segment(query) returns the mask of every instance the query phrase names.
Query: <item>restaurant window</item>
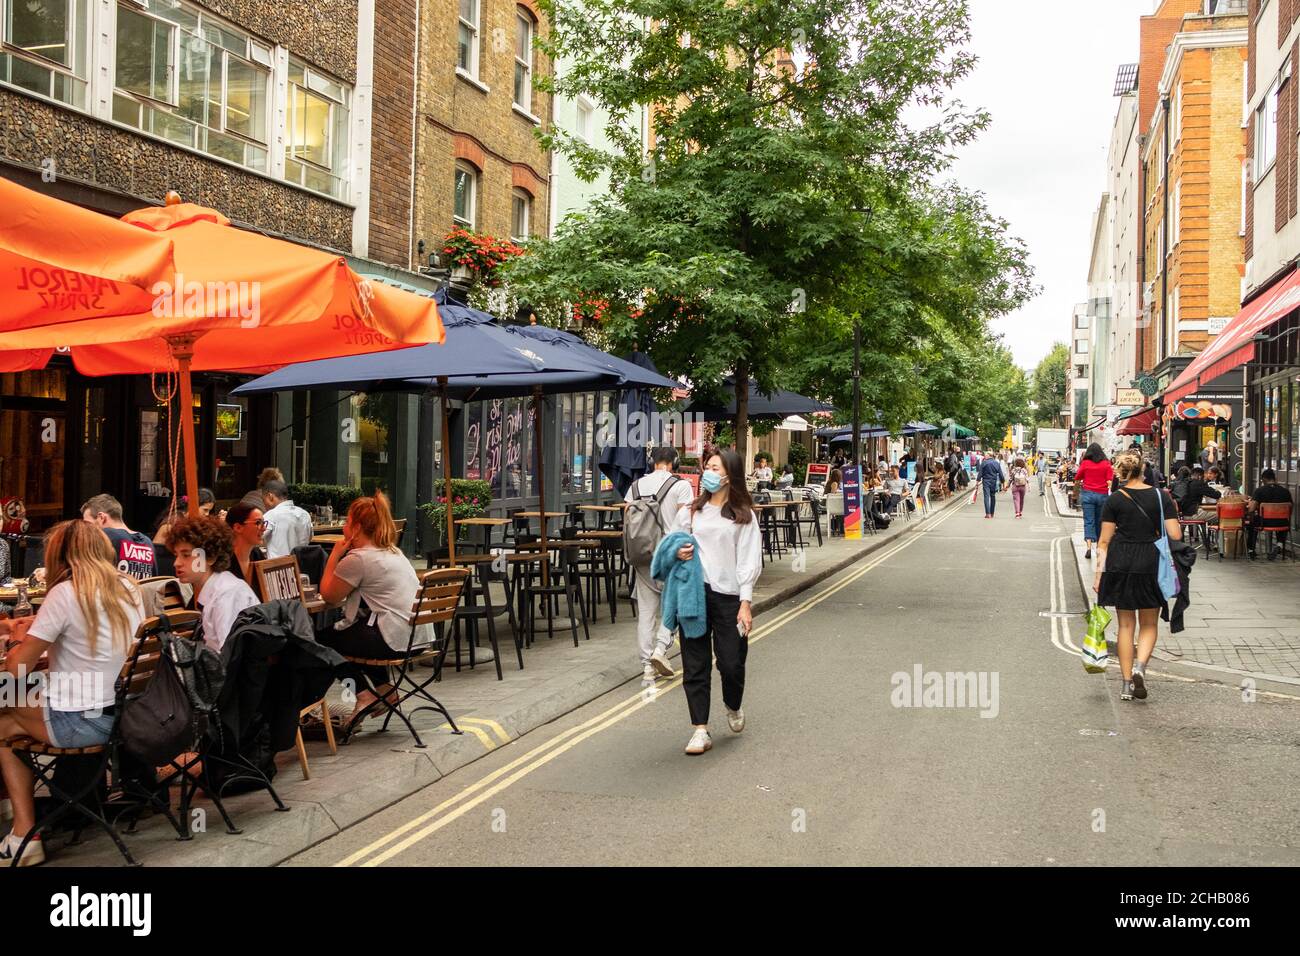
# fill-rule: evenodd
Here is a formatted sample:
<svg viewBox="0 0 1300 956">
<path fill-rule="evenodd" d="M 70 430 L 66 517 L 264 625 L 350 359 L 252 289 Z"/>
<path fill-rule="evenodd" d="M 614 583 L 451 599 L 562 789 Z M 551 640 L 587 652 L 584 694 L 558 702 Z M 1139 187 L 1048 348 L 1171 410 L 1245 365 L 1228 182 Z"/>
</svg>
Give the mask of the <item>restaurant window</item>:
<svg viewBox="0 0 1300 956">
<path fill-rule="evenodd" d="M 347 199 L 348 135 L 350 89 L 343 84 L 295 59 L 289 60 L 285 177 L 288 181 L 340 199 Z"/>
<path fill-rule="evenodd" d="M 44 0 L 35 4 L 24 0 L 0 0 L 0 23 L 2 27 L 0 51 L 0 81 L 32 93 L 80 108 L 86 108 L 89 52 L 88 35 L 89 6 L 87 0 Z"/>
<path fill-rule="evenodd" d="M 482 478 L 482 402 L 472 402 L 464 404 L 463 415 L 465 440 L 464 475 L 468 480 L 478 480 Z"/>
<path fill-rule="evenodd" d="M 9 519 L 24 509 L 32 533 L 40 533 L 64 517 L 64 487 L 67 434 L 67 371 L 61 367 L 36 371 L 0 374 L 0 507 Z"/>
<path fill-rule="evenodd" d="M 532 50 L 534 23 L 530 15 L 522 8 L 516 8 L 516 41 L 514 75 L 514 103 L 526 112 L 531 113 L 532 75 Z"/>
<path fill-rule="evenodd" d="M 479 0 L 459 0 L 458 47 L 457 68 L 475 79 L 478 79 L 480 4 Z"/>
<path fill-rule="evenodd" d="M 530 235 L 532 197 L 524 190 L 520 188 L 514 188 L 512 196 L 512 216 L 511 239 L 517 242 L 526 242 Z"/>
<path fill-rule="evenodd" d="M 258 171 L 269 172 L 271 47 L 191 6 L 164 0 L 134 0 L 116 6 L 115 86 L 111 116 L 117 122 Z"/>
<path fill-rule="evenodd" d="M 1294 473 L 1300 470 L 1300 383 L 1294 381 L 1289 385 L 1291 397 L 1290 405 L 1291 411 L 1290 471 Z"/>
<path fill-rule="evenodd" d="M 477 190 L 477 171 L 467 163 L 457 161 L 454 174 L 454 197 L 453 220 L 455 224 L 469 230 L 475 229 Z"/>
</svg>

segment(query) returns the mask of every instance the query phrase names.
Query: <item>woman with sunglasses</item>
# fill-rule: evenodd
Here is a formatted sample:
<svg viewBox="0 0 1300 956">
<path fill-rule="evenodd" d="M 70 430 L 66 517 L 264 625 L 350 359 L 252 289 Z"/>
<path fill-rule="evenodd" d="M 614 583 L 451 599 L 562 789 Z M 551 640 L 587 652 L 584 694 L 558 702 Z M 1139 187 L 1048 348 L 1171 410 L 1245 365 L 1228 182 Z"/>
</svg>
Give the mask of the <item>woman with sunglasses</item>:
<svg viewBox="0 0 1300 956">
<path fill-rule="evenodd" d="M 261 546 L 266 523 L 261 509 L 241 502 L 230 509 L 226 514 L 226 521 L 232 529 L 234 540 L 233 546 L 234 558 L 229 569 L 231 573 L 240 578 L 257 591 L 253 563 L 267 559 Z"/>
</svg>

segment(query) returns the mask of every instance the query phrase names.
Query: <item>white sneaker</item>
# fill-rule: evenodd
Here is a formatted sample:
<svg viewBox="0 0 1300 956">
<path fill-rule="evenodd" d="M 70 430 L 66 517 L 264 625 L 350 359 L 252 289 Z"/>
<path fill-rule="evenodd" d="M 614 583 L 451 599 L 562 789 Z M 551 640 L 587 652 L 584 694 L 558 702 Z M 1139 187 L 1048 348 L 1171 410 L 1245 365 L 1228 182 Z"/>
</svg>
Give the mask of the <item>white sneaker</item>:
<svg viewBox="0 0 1300 956">
<path fill-rule="evenodd" d="M 42 840 L 38 836 L 29 843 L 18 860 L 17 866 L 22 867 L 37 865 L 45 862 L 45 853 Z M 8 866 L 13 861 L 23 840 L 10 832 L 0 843 L 0 865 Z"/>
<path fill-rule="evenodd" d="M 745 719 L 743 709 L 738 709 L 734 711 L 727 710 L 727 719 L 730 730 L 734 733 L 741 733 L 745 726 Z"/>
<path fill-rule="evenodd" d="M 669 678 L 674 677 L 676 672 L 667 658 L 666 653 L 666 649 L 662 647 L 657 647 L 652 655 L 649 666 L 660 675 Z"/>
<path fill-rule="evenodd" d="M 656 678 L 656 671 L 652 664 L 648 663 L 643 666 L 643 680 L 650 681 L 654 681 Z"/>
<path fill-rule="evenodd" d="M 685 753 L 691 755 L 700 755 L 712 748 L 711 738 L 707 730 L 703 729 L 696 729 L 685 748 Z"/>
</svg>

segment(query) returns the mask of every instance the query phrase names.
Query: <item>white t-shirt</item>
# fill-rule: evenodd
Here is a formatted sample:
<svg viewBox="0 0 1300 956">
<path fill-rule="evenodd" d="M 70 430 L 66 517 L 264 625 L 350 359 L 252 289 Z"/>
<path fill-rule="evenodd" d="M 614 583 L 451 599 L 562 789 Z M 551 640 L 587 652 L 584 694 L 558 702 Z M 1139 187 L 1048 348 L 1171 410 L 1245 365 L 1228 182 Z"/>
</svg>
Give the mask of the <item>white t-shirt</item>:
<svg viewBox="0 0 1300 956">
<path fill-rule="evenodd" d="M 772 481 L 773 477 L 772 468 L 765 466 L 759 468 L 755 469 L 753 476 L 757 481 Z"/>
<path fill-rule="evenodd" d="M 310 516 L 305 510 L 294 505 L 292 501 L 282 501 L 263 514 L 266 525 L 264 536 L 266 554 L 269 559 L 289 556 L 295 547 L 305 546 L 311 543 L 312 527 Z"/>
<path fill-rule="evenodd" d="M 340 560 L 334 570 L 338 578 L 354 588 L 344 603 L 344 621 L 337 626 L 344 627 L 356 621 L 362 598 L 372 613 L 368 621 L 378 629 L 391 649 L 401 652 L 406 651 L 410 637 L 410 621 L 414 603 L 420 588 L 419 578 L 411 564 L 401 552 L 361 546 L 350 551 Z M 430 643 L 433 638 L 432 625 L 426 624 L 418 628 L 412 647 Z"/>
<path fill-rule="evenodd" d="M 196 597 L 196 606 L 200 612 L 202 633 L 205 644 L 215 652 L 220 653 L 231 632 L 234 622 L 242 611 L 260 603 L 256 594 L 247 583 L 229 571 L 223 571 L 212 574 Z"/>
<path fill-rule="evenodd" d="M 115 701 L 115 685 L 124 664 L 129 642 L 145 617 L 139 592 L 123 583 L 121 599 L 126 609 L 130 631 L 127 642 L 115 647 L 108 615 L 98 614 L 94 650 L 92 654 L 86 621 L 71 581 L 64 581 L 54 586 L 48 593 L 29 629 L 28 634 L 49 644 L 46 700 L 50 709 L 60 711 L 94 711 L 112 706 Z"/>
<path fill-rule="evenodd" d="M 714 591 L 739 596 L 741 600 L 752 601 L 753 588 L 762 570 L 762 547 L 758 516 L 756 512 L 750 522 L 742 525 L 722 516 L 721 508 L 707 502 L 693 517 L 690 508 L 682 508 L 678 513 L 677 530 L 689 531 L 698 542 L 697 555 L 701 562 L 705 581 Z"/>
<path fill-rule="evenodd" d="M 668 492 L 661 507 L 661 516 L 664 528 L 669 531 L 674 530 L 678 510 L 691 502 L 693 495 L 689 481 L 680 478 Z M 629 503 L 640 497 L 657 495 L 667 481 L 673 477 L 672 472 L 656 469 L 639 479 L 630 487 L 625 499 Z"/>
</svg>

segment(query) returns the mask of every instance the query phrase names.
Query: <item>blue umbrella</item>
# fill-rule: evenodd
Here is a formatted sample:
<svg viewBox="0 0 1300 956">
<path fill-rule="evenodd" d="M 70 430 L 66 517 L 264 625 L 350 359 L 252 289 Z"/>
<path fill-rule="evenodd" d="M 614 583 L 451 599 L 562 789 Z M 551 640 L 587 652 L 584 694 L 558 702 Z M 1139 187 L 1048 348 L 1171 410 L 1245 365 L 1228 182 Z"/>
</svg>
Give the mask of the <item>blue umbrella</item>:
<svg viewBox="0 0 1300 956">
<path fill-rule="evenodd" d="M 590 345 L 578 336 L 566 331 L 539 325 L 523 325 L 510 328 L 521 334 L 554 347 L 574 360 L 580 359 L 588 362 L 593 370 L 620 376 L 625 384 L 632 386 L 667 388 L 679 388 L 681 383 L 660 374 L 652 361 L 641 353 L 634 353 L 628 361 L 606 353 Z"/>
<path fill-rule="evenodd" d="M 834 411 L 834 407 L 787 390 L 775 389 L 768 395 L 759 390 L 757 383 L 751 380 L 749 384 L 748 418 L 785 418 L 792 415 Z M 734 418 L 737 412 L 737 405 L 734 394 L 735 380 L 731 375 L 723 379 L 723 384 L 732 394 L 725 406 L 702 400 L 694 402 L 684 410 L 707 420 L 724 420 Z"/>
<path fill-rule="evenodd" d="M 662 433 L 654 414 L 656 410 L 652 396 L 647 388 L 624 389 L 620 395 L 616 439 L 602 447 L 599 463 L 600 471 L 613 483 L 621 498 L 625 496 L 632 485 L 649 470 L 646 451 L 646 444 L 657 445 L 662 443 Z M 627 362 L 654 375 L 659 375 L 652 360 L 644 353 L 633 352 Z M 628 429 L 632 423 L 637 422 L 652 423 L 650 430 L 640 435 L 629 434 Z"/>
</svg>

